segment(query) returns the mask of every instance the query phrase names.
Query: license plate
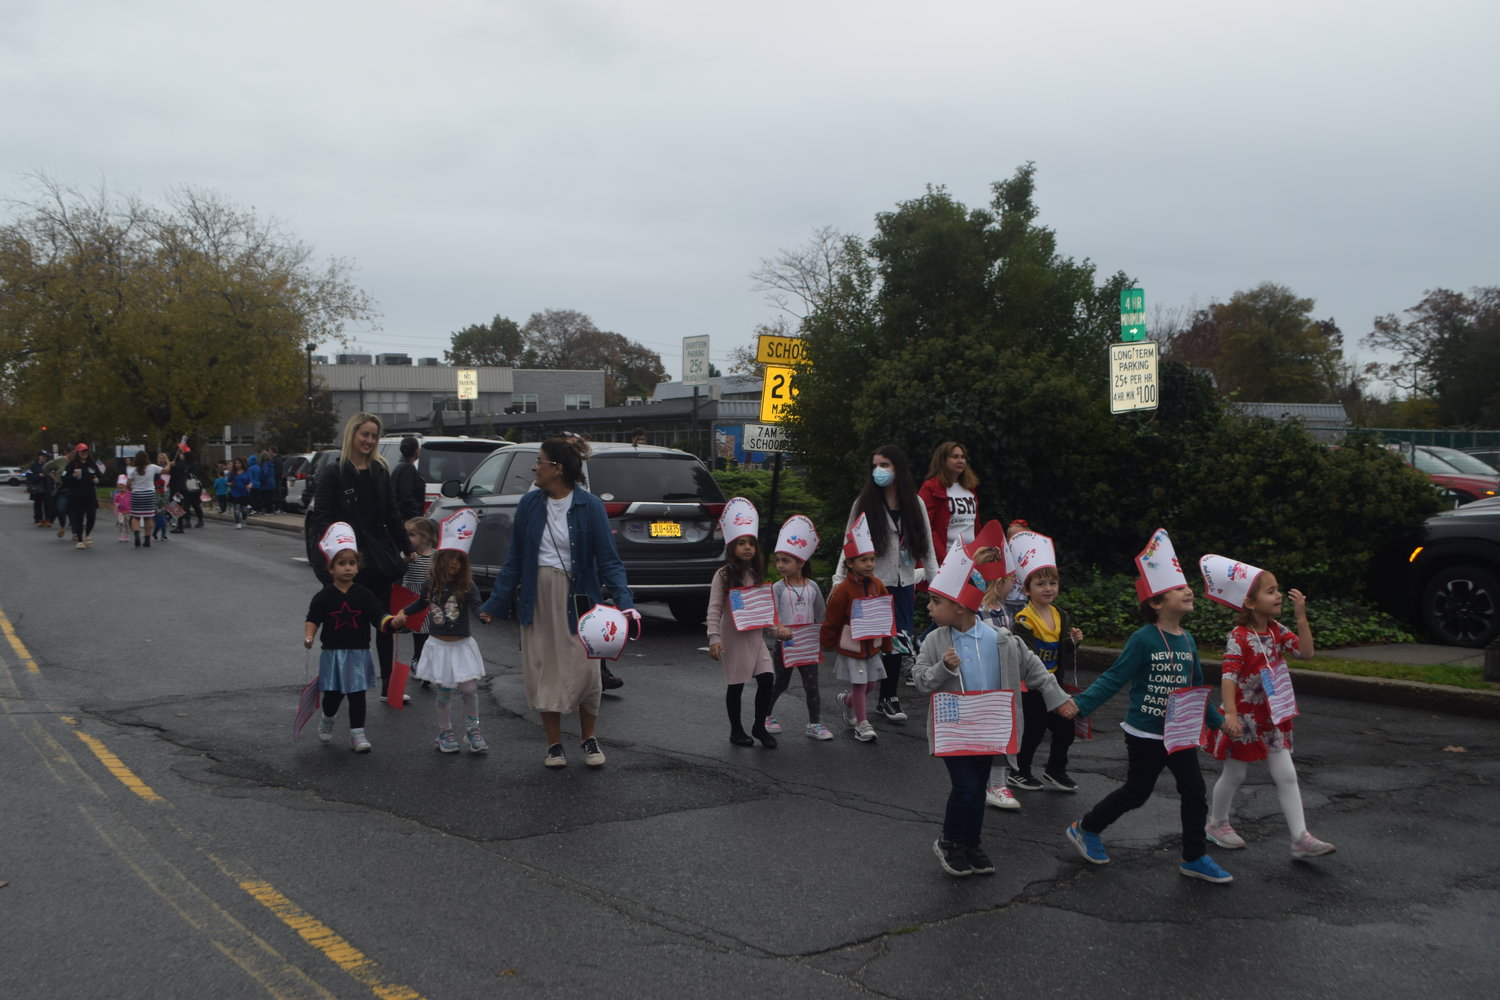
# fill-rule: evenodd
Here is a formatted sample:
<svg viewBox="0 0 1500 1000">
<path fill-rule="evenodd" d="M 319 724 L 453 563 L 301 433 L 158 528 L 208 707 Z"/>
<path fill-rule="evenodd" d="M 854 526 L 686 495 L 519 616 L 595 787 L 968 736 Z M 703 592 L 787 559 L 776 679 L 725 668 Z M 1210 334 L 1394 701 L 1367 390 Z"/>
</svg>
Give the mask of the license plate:
<svg viewBox="0 0 1500 1000">
<path fill-rule="evenodd" d="M 655 521 L 650 523 L 650 538 L 682 538 L 682 528 L 680 522 L 674 521 Z"/>
</svg>

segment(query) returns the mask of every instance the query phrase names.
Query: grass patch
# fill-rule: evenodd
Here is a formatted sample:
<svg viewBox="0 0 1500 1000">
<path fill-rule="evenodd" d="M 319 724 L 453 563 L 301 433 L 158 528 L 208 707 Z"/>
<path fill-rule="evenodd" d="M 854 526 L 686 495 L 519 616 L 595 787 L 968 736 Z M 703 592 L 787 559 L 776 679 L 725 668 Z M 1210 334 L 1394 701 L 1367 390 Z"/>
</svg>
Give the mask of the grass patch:
<svg viewBox="0 0 1500 1000">
<path fill-rule="evenodd" d="M 1479 690 L 1500 690 L 1500 685 L 1482 679 L 1482 666 L 1465 666 L 1456 664 L 1414 665 L 1336 658 L 1315 658 L 1311 660 L 1298 660 L 1288 664 L 1294 669 L 1316 670 L 1320 672 L 1411 681 Z"/>
</svg>

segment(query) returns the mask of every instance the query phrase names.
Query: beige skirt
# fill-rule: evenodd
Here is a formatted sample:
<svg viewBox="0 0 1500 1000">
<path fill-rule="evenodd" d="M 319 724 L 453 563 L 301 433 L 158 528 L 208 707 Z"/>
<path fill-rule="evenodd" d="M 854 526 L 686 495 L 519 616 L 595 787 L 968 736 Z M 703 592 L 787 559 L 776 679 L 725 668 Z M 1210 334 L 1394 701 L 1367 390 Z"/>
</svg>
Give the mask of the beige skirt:
<svg viewBox="0 0 1500 1000">
<path fill-rule="evenodd" d="M 578 637 L 568 629 L 568 607 L 570 599 L 570 577 L 562 571 L 551 567 L 539 567 L 534 624 L 521 626 L 521 638 L 524 682 L 528 703 L 535 711 L 567 713 L 583 710 L 595 716 L 599 714 L 602 691 L 601 674 L 598 664 L 588 657 Z"/>
</svg>

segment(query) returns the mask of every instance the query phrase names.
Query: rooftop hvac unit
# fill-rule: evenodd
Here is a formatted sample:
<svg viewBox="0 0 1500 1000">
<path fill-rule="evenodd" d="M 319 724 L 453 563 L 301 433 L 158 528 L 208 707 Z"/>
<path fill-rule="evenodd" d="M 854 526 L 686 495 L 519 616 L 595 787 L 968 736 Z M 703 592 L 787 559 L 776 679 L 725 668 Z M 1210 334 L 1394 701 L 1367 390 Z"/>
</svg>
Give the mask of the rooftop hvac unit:
<svg viewBox="0 0 1500 1000">
<path fill-rule="evenodd" d="M 366 365 L 371 364 L 371 355 L 367 354 L 340 354 L 336 356 L 336 364 L 343 365 L 357 365 L 361 364 Z"/>
<path fill-rule="evenodd" d="M 397 366 L 410 366 L 412 363 L 410 356 L 404 353 L 384 353 L 376 355 L 375 362 L 378 365 Z"/>
<path fill-rule="evenodd" d="M 328 355 L 313 355 L 311 360 L 313 364 L 328 365 Z"/>
<path fill-rule="evenodd" d="M 427 367 L 435 367 L 439 366 L 439 361 L 436 357 L 419 358 L 416 366 Z"/>
</svg>

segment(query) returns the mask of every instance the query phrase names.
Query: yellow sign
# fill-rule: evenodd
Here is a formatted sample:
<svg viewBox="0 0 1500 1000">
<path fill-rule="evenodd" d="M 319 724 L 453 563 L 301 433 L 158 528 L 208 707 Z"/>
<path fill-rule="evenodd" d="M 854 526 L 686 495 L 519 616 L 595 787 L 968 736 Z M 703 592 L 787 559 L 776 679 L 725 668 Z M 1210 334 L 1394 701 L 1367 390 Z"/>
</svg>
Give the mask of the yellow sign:
<svg viewBox="0 0 1500 1000">
<path fill-rule="evenodd" d="M 779 366 L 766 366 L 763 376 L 763 386 L 759 418 L 762 423 L 778 423 L 784 421 L 788 410 L 796 399 L 797 391 L 794 382 L 794 368 Z"/>
<path fill-rule="evenodd" d="M 758 346 L 756 359 L 757 363 L 777 365 L 804 364 L 808 362 L 806 342 L 803 338 L 768 335 L 761 335 L 758 339 Z"/>
</svg>

